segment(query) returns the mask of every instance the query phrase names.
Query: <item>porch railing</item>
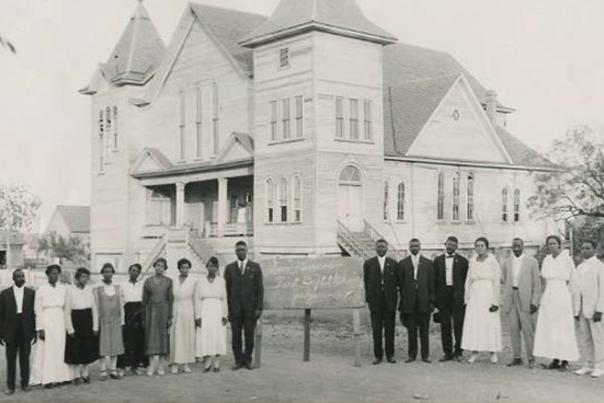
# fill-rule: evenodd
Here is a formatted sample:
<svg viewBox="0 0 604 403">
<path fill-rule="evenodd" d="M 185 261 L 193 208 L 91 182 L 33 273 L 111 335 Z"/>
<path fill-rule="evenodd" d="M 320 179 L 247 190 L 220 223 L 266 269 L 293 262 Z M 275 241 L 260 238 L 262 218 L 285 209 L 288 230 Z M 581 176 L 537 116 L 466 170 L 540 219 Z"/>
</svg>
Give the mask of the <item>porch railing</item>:
<svg viewBox="0 0 604 403">
<path fill-rule="evenodd" d="M 230 236 L 249 236 L 253 235 L 253 223 L 225 223 L 223 229 L 223 236 L 227 237 Z M 218 237 L 218 223 L 208 223 L 206 227 L 206 236 L 213 237 Z"/>
</svg>

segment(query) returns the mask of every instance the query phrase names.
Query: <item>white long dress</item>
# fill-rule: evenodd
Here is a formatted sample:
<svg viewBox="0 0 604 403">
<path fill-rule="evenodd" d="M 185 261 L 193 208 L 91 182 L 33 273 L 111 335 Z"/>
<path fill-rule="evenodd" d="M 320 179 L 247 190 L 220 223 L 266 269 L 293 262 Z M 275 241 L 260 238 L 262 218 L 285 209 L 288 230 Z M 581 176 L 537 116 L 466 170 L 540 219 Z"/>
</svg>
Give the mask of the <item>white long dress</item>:
<svg viewBox="0 0 604 403">
<path fill-rule="evenodd" d="M 186 364 L 195 362 L 195 324 L 194 297 L 197 281 L 189 275 L 182 284 L 177 277 L 173 282 L 173 294 L 174 298 L 173 305 L 173 322 L 170 331 L 170 362 L 176 364 Z"/>
<path fill-rule="evenodd" d="M 222 277 L 218 276 L 211 282 L 205 277 L 201 279 L 198 283 L 196 295 L 196 316 L 202 320 L 202 326 L 197 331 L 196 356 L 199 357 L 221 355 L 225 355 L 227 350 L 227 340 L 226 327 L 222 323 L 222 318 L 227 317 L 227 306 L 225 281 Z"/>
<path fill-rule="evenodd" d="M 471 259 L 465 287 L 466 312 L 464 321 L 461 348 L 465 350 L 496 352 L 502 350 L 501 326 L 500 312 L 490 312 L 489 308 L 493 305 L 499 306 L 501 269 L 497 260 L 493 255 L 489 255 L 482 263 L 475 257 Z"/>
<path fill-rule="evenodd" d="M 71 369 L 65 362 L 66 325 L 65 316 L 65 308 L 67 288 L 59 283 L 54 287 L 49 284 L 44 284 L 36 292 L 35 300 L 36 330 L 45 330 L 45 341 L 38 340 L 34 348 L 30 384 L 35 385 L 66 382 L 73 379 L 73 373 Z"/>
<path fill-rule="evenodd" d="M 549 255 L 544 259 L 541 272 L 541 276 L 546 280 L 546 287 L 541 300 L 536 329 L 534 348 L 534 355 L 538 357 L 571 361 L 579 360 L 579 354 L 576 337 L 573 313 L 572 299 L 568 283 L 571 281 L 575 266 L 572 258 L 567 251 L 563 251 L 555 258 Z"/>
</svg>

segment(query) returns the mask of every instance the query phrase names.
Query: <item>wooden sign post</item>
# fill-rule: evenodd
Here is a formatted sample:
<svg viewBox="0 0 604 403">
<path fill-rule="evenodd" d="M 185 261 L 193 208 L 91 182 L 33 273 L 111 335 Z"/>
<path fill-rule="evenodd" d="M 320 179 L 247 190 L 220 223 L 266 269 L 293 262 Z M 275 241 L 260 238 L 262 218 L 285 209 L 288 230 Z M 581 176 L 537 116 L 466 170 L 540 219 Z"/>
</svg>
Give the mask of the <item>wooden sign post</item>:
<svg viewBox="0 0 604 403">
<path fill-rule="evenodd" d="M 265 304 L 265 310 L 299 310 L 304 311 L 303 321 L 304 329 L 303 352 L 303 362 L 310 362 L 311 332 L 312 309 L 337 310 L 352 310 L 353 328 L 352 339 L 354 343 L 354 367 L 361 367 L 361 329 L 360 308 L 364 307 L 364 290 L 361 259 L 352 258 L 332 257 L 317 257 L 301 259 L 286 259 L 278 258 L 260 262 L 264 272 Z M 262 320 L 257 325 L 255 337 L 256 339 L 255 366 L 260 368 L 262 351 Z"/>
</svg>

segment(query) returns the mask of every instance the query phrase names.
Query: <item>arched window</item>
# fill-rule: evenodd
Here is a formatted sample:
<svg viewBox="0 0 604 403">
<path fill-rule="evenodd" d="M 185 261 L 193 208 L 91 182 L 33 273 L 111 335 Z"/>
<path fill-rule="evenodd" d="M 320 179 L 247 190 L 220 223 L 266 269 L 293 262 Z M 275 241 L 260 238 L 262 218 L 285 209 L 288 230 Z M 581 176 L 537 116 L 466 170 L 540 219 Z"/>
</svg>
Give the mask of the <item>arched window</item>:
<svg viewBox="0 0 604 403">
<path fill-rule="evenodd" d="M 460 217 L 460 178 L 458 174 L 453 177 L 453 184 L 452 193 L 453 197 L 452 214 L 452 221 L 459 221 Z"/>
<path fill-rule="evenodd" d="M 467 178 L 467 190 L 466 188 L 467 196 L 467 207 L 466 216 L 467 220 L 474 220 L 474 174 L 469 174 Z"/>
<path fill-rule="evenodd" d="M 502 221 L 507 223 L 508 219 L 508 189 L 509 188 L 505 187 L 502 190 Z"/>
<path fill-rule="evenodd" d="M 339 183 L 345 185 L 353 185 L 360 186 L 362 183 L 361 179 L 361 175 L 359 171 L 356 167 L 350 165 L 345 168 L 342 171 L 339 178 Z"/>
<path fill-rule="evenodd" d="M 280 222 L 288 222 L 288 203 L 289 195 L 288 193 L 289 189 L 288 182 L 287 178 L 281 178 L 279 184 L 279 192 L 280 214 Z"/>
<path fill-rule="evenodd" d="M 385 181 L 384 184 L 384 196 L 383 215 L 384 221 L 388 221 L 389 217 L 388 207 L 389 191 L 389 185 L 387 181 Z"/>
<path fill-rule="evenodd" d="M 519 222 L 520 220 L 520 191 L 519 189 L 515 189 L 514 194 L 514 222 Z"/>
<path fill-rule="evenodd" d="M 104 155 L 105 151 L 104 146 L 104 113 L 102 109 L 99 112 L 99 134 L 98 132 L 99 138 L 99 171 L 103 172 L 104 164 Z"/>
<path fill-rule="evenodd" d="M 266 222 L 270 223 L 274 223 L 274 184 L 272 178 L 267 178 L 265 183 L 266 207 Z"/>
<path fill-rule="evenodd" d="M 295 176 L 294 179 L 294 222 L 298 223 L 302 222 L 302 180 L 300 176 Z"/>
<path fill-rule="evenodd" d="M 117 106 L 113 106 L 113 133 L 114 145 L 113 143 L 114 150 L 118 150 L 118 110 Z"/>
<path fill-rule="evenodd" d="M 405 219 L 405 186 L 404 182 L 400 182 L 398 186 L 397 193 L 397 220 L 400 221 L 404 221 Z"/>
<path fill-rule="evenodd" d="M 437 220 L 444 220 L 444 197 L 445 199 L 444 190 L 444 173 L 440 172 L 438 175 L 437 184 Z"/>
</svg>

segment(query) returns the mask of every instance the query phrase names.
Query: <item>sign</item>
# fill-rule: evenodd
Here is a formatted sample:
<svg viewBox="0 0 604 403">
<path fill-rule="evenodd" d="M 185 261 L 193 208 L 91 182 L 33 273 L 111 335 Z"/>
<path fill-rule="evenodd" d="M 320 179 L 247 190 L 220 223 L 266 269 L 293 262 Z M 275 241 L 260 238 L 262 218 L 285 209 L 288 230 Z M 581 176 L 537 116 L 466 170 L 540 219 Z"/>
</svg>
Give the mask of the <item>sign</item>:
<svg viewBox="0 0 604 403">
<path fill-rule="evenodd" d="M 357 258 L 349 257 L 315 257 L 313 258 L 277 258 L 260 262 L 263 271 L 264 281 L 264 307 L 268 310 L 309 309 L 333 309 L 356 308 L 365 307 L 363 276 L 363 261 Z"/>
</svg>

